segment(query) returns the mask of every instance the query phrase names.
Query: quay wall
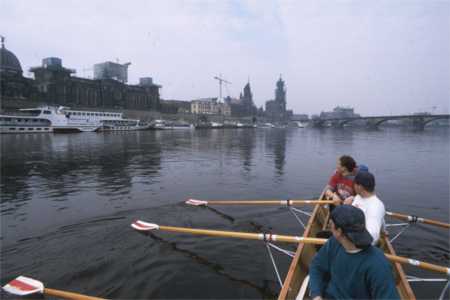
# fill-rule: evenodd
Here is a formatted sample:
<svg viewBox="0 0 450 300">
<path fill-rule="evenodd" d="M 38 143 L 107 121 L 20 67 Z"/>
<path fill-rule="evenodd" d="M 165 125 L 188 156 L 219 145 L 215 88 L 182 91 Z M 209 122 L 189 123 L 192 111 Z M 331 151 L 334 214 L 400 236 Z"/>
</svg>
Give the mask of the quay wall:
<svg viewBox="0 0 450 300">
<path fill-rule="evenodd" d="M 139 110 L 125 109 L 103 108 L 98 108 L 78 106 L 76 107 L 73 106 L 70 108 L 91 111 L 99 111 L 118 112 L 123 113 L 125 118 L 138 119 L 145 121 L 151 121 L 157 119 L 162 119 L 170 121 L 182 121 L 192 123 L 198 123 L 199 115 L 187 113 L 167 114 L 152 110 Z M 23 108 L 32 108 L 40 106 L 47 105 L 46 103 L 34 101 L 32 103 L 28 100 L 12 99 L 2 98 L 0 104 L 0 112 L 13 112 Z M 208 121 L 216 122 L 233 121 L 238 121 L 248 123 L 252 123 L 252 117 L 236 117 L 216 115 L 206 115 Z M 257 117 L 258 121 L 263 121 L 263 118 Z"/>
</svg>

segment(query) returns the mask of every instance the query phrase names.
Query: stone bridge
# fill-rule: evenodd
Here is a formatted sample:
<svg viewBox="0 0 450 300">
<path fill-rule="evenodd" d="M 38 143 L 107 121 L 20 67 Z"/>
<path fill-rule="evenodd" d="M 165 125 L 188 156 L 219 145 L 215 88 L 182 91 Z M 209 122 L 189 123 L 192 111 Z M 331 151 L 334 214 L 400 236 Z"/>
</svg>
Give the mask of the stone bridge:
<svg viewBox="0 0 450 300">
<path fill-rule="evenodd" d="M 355 121 L 365 122 L 367 128 L 376 129 L 383 123 L 392 120 L 405 120 L 403 119 L 411 120 L 414 128 L 416 129 L 423 130 L 425 127 L 425 125 L 436 120 L 446 119 L 450 119 L 450 114 L 415 114 L 413 115 L 401 115 L 379 116 L 360 117 L 344 118 L 321 118 L 313 119 L 312 123 L 314 127 L 325 127 L 326 124 L 331 124 L 332 127 L 336 127 L 341 128 L 345 125 Z"/>
</svg>

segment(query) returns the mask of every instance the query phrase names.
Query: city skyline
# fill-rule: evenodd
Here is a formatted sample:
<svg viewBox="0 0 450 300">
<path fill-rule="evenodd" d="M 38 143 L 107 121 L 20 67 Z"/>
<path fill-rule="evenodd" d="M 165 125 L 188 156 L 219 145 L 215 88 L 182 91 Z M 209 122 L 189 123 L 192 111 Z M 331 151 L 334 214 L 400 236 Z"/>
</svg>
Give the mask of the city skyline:
<svg viewBox="0 0 450 300">
<path fill-rule="evenodd" d="M 297 113 L 315 114 L 331 110 L 338 105 L 354 107 L 356 112 L 365 115 L 390 114 L 404 114 L 426 111 L 437 113 L 449 113 L 450 83 L 450 1 L 380 1 L 374 2 L 338 1 L 290 2 L 222 1 L 218 2 L 196 1 L 134 2 L 126 7 L 115 1 L 92 1 L 81 6 L 75 1 L 33 1 L 4 1 L 0 3 L 0 34 L 6 37 L 6 48 L 16 54 L 27 77 L 29 68 L 40 65 L 43 58 L 51 56 L 61 57 L 64 67 L 77 69 L 76 76 L 87 77 L 96 63 L 107 61 L 131 62 L 129 69 L 129 84 L 136 84 L 139 77 L 153 77 L 155 82 L 162 85 L 161 98 L 186 100 L 219 95 L 219 87 L 214 77 L 220 74 L 233 84 L 223 86 L 223 96 L 237 97 L 249 78 L 256 106 L 261 107 L 267 100 L 274 99 L 275 83 L 281 74 L 286 83 L 287 95 L 287 107 Z"/>
</svg>

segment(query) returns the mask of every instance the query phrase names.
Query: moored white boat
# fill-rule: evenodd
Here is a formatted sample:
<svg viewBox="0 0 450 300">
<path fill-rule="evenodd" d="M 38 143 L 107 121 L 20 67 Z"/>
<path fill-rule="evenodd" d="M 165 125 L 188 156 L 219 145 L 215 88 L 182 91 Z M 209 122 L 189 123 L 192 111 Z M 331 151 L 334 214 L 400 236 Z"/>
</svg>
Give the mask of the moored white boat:
<svg viewBox="0 0 450 300">
<path fill-rule="evenodd" d="M 180 130 L 193 129 L 195 128 L 193 124 L 185 123 L 169 123 L 167 124 L 166 124 L 164 129 L 169 130 Z"/>
<path fill-rule="evenodd" d="M 211 127 L 214 128 L 223 128 L 224 126 L 224 124 L 216 122 L 211 122 Z"/>
<path fill-rule="evenodd" d="M 35 116 L 31 114 L 27 115 L 26 114 L 22 115 L 0 115 L 0 133 L 48 133 L 54 131 L 49 120 Z"/>
<path fill-rule="evenodd" d="M 165 121 L 160 119 L 158 119 L 151 122 L 150 128 L 154 129 L 155 130 L 164 130 L 166 125 L 165 126 Z"/>
<path fill-rule="evenodd" d="M 19 110 L 19 115 L 2 115 L 0 124 L 2 133 L 29 132 L 83 132 L 106 131 L 141 130 L 146 129 L 150 126 L 136 119 L 124 119 L 122 113 L 93 111 L 73 110 L 67 107 L 61 107 L 43 106 L 41 107 Z"/>
</svg>

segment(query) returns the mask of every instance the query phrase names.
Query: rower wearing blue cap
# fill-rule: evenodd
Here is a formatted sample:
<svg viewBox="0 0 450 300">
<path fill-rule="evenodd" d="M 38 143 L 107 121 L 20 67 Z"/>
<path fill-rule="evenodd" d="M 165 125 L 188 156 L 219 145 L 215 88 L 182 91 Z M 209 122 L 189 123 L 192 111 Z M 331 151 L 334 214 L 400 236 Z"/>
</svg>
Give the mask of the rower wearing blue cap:
<svg viewBox="0 0 450 300">
<path fill-rule="evenodd" d="M 309 269 L 310 283 L 310 295 L 315 300 L 326 298 L 337 299 L 400 299 L 392 273 L 392 267 L 382 251 L 372 245 L 373 238 L 365 228 L 365 217 L 362 210 L 351 205 L 337 206 L 332 212 L 330 221 L 332 236 L 319 251 L 313 259 Z"/>
</svg>

